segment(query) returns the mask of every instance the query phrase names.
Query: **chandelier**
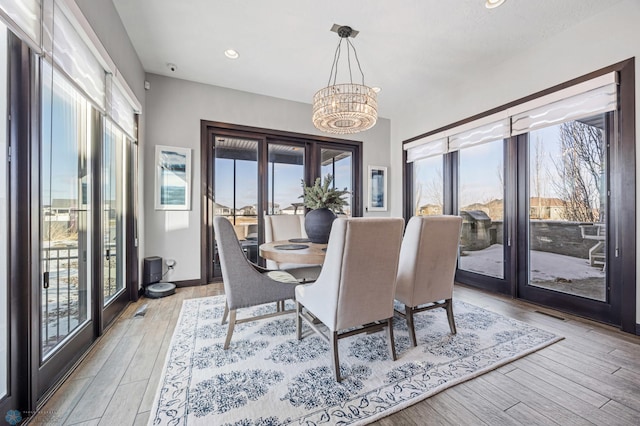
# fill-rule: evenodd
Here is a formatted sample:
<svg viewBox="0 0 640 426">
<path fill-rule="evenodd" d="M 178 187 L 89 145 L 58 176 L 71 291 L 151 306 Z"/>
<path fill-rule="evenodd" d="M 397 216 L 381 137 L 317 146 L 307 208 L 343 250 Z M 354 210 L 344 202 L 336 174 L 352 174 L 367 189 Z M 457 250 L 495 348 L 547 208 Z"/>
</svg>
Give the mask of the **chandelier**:
<svg viewBox="0 0 640 426">
<path fill-rule="evenodd" d="M 334 54 L 334 59 L 331 69 L 328 85 L 315 93 L 313 100 L 313 114 L 312 118 L 314 126 L 321 131 L 337 134 L 351 134 L 366 130 L 374 126 L 377 120 L 377 93 L 371 88 L 364 84 L 364 76 L 358 58 L 356 50 L 349 38 L 355 37 L 359 33 L 348 26 L 340 26 L 334 25 L 331 31 L 336 31 L 341 38 Z M 349 83 L 336 84 L 339 63 L 343 41 L 345 41 L 347 52 L 347 61 L 350 79 Z M 362 77 L 362 84 L 353 83 L 351 67 L 351 49 Z"/>
</svg>

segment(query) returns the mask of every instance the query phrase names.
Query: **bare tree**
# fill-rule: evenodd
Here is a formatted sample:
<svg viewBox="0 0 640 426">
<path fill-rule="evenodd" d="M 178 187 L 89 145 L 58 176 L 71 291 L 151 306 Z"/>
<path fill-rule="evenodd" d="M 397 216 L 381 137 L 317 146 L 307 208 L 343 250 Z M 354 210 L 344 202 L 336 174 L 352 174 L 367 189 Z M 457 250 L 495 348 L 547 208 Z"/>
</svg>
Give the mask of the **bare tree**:
<svg viewBox="0 0 640 426">
<path fill-rule="evenodd" d="M 537 213 L 536 217 L 530 217 L 533 219 L 543 219 L 546 217 L 543 213 L 543 198 L 545 195 L 545 180 L 542 172 L 545 164 L 545 152 L 542 141 L 539 136 L 536 136 L 536 140 L 534 146 L 535 151 L 533 161 L 533 181 L 532 183 L 534 195 L 536 199 L 537 209 Z"/>
<path fill-rule="evenodd" d="M 605 148 L 603 131 L 596 127 L 577 121 L 573 121 L 560 125 L 560 144 L 562 155 L 560 159 L 554 162 L 560 178 L 554 181 L 554 188 L 560 195 L 564 203 L 564 219 L 573 221 L 586 222 L 596 222 L 604 220 L 604 203 L 601 198 L 604 188 L 604 176 Z"/>
<path fill-rule="evenodd" d="M 422 182 L 417 182 L 415 194 L 415 213 L 419 214 L 421 207 L 426 204 L 438 206 L 441 214 L 443 211 L 443 194 L 444 188 L 442 168 L 438 167 L 434 171 L 432 175 L 432 179 L 424 183 Z"/>
<path fill-rule="evenodd" d="M 414 215 L 419 215 L 420 213 L 420 207 L 422 204 L 422 198 L 423 186 L 422 182 L 416 181 L 416 186 L 414 198 Z"/>
<path fill-rule="evenodd" d="M 443 175 L 442 168 L 437 168 L 435 172 L 432 180 L 428 182 L 425 189 L 427 201 L 432 204 L 439 206 L 441 213 L 443 210 L 443 201 L 444 197 L 443 194 L 444 188 Z"/>
</svg>

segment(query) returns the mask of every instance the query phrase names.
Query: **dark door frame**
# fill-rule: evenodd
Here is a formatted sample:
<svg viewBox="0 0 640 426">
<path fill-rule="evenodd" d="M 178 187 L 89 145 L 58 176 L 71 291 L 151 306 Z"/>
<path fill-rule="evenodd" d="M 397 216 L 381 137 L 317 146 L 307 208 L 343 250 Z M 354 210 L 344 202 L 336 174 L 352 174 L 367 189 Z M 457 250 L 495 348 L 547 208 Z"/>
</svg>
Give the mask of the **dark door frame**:
<svg viewBox="0 0 640 426">
<path fill-rule="evenodd" d="M 7 282 L 9 302 L 8 311 L 8 345 L 7 352 L 9 365 L 7 396 L 0 400 L 0 412 L 5 413 L 9 410 L 20 410 L 24 419 L 37 410 L 70 372 L 73 366 L 86 355 L 88 349 L 109 324 L 92 310 L 93 318 L 75 333 L 80 339 L 75 338 L 61 346 L 61 357 L 53 356 L 41 363 L 40 332 L 41 328 L 39 295 L 42 284 L 40 242 L 41 225 L 40 221 L 41 105 L 41 59 L 18 37 L 8 30 L 8 50 L 9 62 L 7 67 L 8 85 L 8 140 L 10 161 L 6 178 L 9 184 L 8 203 L 8 259 Z M 137 268 L 137 249 L 133 250 L 135 238 L 134 229 L 137 212 L 129 207 L 126 218 L 127 236 L 127 289 L 118 303 L 121 309 L 137 292 L 138 277 Z M 127 171 L 130 201 L 133 195 L 132 185 L 137 182 L 131 175 L 132 171 L 131 158 L 127 158 Z M 93 165 L 97 179 L 93 179 L 94 191 L 100 188 L 97 157 Z M 98 240 L 96 225 L 93 221 L 92 245 L 95 249 Z M 91 276 L 94 285 L 102 263 L 97 263 Z M 94 289 L 92 305 L 101 307 L 95 300 L 100 293 Z M 96 123 L 102 121 L 102 115 L 97 112 L 92 118 Z M 100 132 L 103 126 L 95 125 L 95 131 Z M 100 152 L 100 146 L 95 152 Z"/>
<path fill-rule="evenodd" d="M 607 322 L 613 319 L 623 331 L 640 335 L 640 326 L 636 322 L 636 216 L 635 212 L 636 186 L 635 141 L 636 137 L 635 108 L 635 59 L 631 58 L 526 97 L 406 140 L 403 145 L 504 110 L 540 97 L 611 72 L 617 72 L 619 79 L 619 104 L 617 125 L 618 139 L 617 152 L 614 159 L 616 167 L 610 175 L 617 179 L 617 190 L 612 191 L 610 202 L 610 210 L 617 210 L 617 221 L 614 225 L 617 229 L 617 250 L 610 252 L 611 258 L 617 266 L 609 268 L 609 282 L 619 283 L 621 303 L 615 308 L 618 312 L 607 319 L 601 313 L 597 313 L 589 318 Z M 524 231 L 515 229 L 517 221 L 511 220 L 511 225 L 507 226 L 512 244 L 509 253 L 511 257 L 512 270 L 504 277 L 510 280 L 507 293 L 517 298 L 520 294 L 517 286 L 518 278 L 512 269 L 518 267 L 514 249 L 522 250 L 522 239 L 517 237 Z M 413 187 L 412 183 L 413 165 L 406 162 L 406 152 L 403 148 L 403 174 L 404 197 L 403 208 L 406 221 L 413 215 L 412 207 Z M 447 171 L 447 164 L 455 164 L 452 154 L 445 154 L 445 214 L 454 211 L 450 206 L 453 202 L 451 188 L 456 186 L 454 172 L 450 177 Z M 519 213 L 514 201 L 523 195 L 517 191 L 517 185 L 511 185 L 511 189 L 507 188 L 506 197 L 511 200 L 506 202 L 505 218 L 510 217 L 515 219 Z M 499 292 L 483 279 L 458 273 L 457 278 L 463 283 Z M 517 138 L 512 137 L 507 141 L 509 152 L 508 156 L 510 164 L 516 164 L 517 151 L 514 145 Z M 579 305 L 567 306 L 563 310 L 580 315 L 586 315 Z M 512 166 L 506 168 L 506 177 L 513 182 L 517 181 L 516 171 Z M 446 183 L 447 175 L 451 181 L 451 186 Z"/>
<path fill-rule="evenodd" d="M 518 243 L 519 265 L 517 285 L 517 297 L 546 306 L 584 316 L 588 311 L 589 318 L 618 325 L 621 324 L 621 286 L 611 284 L 619 281 L 618 273 L 622 268 L 621 259 L 614 255 L 614 244 L 610 244 L 612 237 L 608 240 L 606 246 L 607 252 L 606 301 L 600 301 L 570 294 L 563 293 L 529 284 L 529 257 L 530 249 L 529 212 L 528 201 L 530 197 L 529 180 L 530 150 L 528 133 L 517 136 L 518 158 L 518 221 L 517 237 Z M 611 153 L 620 142 L 615 140 L 614 119 L 610 114 L 606 121 L 607 146 L 612 145 L 605 151 L 606 163 L 610 164 Z M 616 208 L 611 202 L 612 197 L 608 197 L 607 210 L 605 215 L 607 224 L 607 234 L 611 236 L 619 232 L 620 224 L 608 214 Z M 607 185 L 606 192 L 612 194 L 611 187 L 614 178 L 610 166 L 607 171 Z"/>
<path fill-rule="evenodd" d="M 11 118 L 8 122 L 8 138 L 10 161 L 7 174 L 8 182 L 8 229 L 0 232 L 7 232 L 9 243 L 7 248 L 8 258 L 7 273 L 8 307 L 8 348 L 7 395 L 0 400 L 0 412 L 5 413 L 9 410 L 17 410 L 23 413 L 35 409 L 35 393 L 32 385 L 33 379 L 34 358 L 31 351 L 34 339 L 30 319 L 33 313 L 32 292 L 32 269 L 29 261 L 32 250 L 29 236 L 32 223 L 30 216 L 23 213 L 31 210 L 32 200 L 30 188 L 33 172 L 30 162 L 32 147 L 30 139 L 32 128 L 32 108 L 30 100 L 34 95 L 31 85 L 35 62 L 27 45 L 8 30 L 8 65 L 6 70 L 8 78 L 8 96 L 7 109 Z"/>
<path fill-rule="evenodd" d="M 357 195 L 353 198 L 358 201 L 353 207 L 352 216 L 362 216 L 363 209 L 362 202 L 362 142 L 328 137 L 225 123 L 205 120 L 201 120 L 201 195 L 201 278 L 181 285 L 206 284 L 213 279 L 214 244 L 213 231 L 213 212 L 211 206 L 214 199 L 213 164 L 213 154 L 214 138 L 219 135 L 251 139 L 260 141 L 258 148 L 258 165 L 259 183 L 261 190 L 258 195 L 258 205 L 265 207 L 267 201 L 262 194 L 267 188 L 267 171 L 265 167 L 267 156 L 266 148 L 268 143 L 294 143 L 305 147 L 305 155 L 309 155 L 309 161 L 305 178 L 308 184 L 320 174 L 318 154 L 319 150 L 318 146 L 352 150 L 355 154 L 353 172 L 355 176 L 353 190 Z M 258 218 L 259 228 L 262 229 L 263 219 L 260 212 Z"/>
</svg>

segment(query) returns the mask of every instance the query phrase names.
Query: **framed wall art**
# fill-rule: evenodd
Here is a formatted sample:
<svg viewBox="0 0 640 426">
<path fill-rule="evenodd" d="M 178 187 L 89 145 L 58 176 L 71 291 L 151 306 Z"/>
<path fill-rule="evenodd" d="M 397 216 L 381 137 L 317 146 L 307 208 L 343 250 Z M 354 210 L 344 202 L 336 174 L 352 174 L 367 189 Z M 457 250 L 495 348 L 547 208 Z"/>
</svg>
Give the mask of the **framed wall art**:
<svg viewBox="0 0 640 426">
<path fill-rule="evenodd" d="M 387 180 L 387 167 L 381 166 L 368 166 L 368 211 L 387 211 L 388 207 Z"/>
<path fill-rule="evenodd" d="M 191 210 L 191 149 L 157 145 L 155 153 L 156 176 L 155 183 L 155 206 L 156 210 Z"/>
</svg>

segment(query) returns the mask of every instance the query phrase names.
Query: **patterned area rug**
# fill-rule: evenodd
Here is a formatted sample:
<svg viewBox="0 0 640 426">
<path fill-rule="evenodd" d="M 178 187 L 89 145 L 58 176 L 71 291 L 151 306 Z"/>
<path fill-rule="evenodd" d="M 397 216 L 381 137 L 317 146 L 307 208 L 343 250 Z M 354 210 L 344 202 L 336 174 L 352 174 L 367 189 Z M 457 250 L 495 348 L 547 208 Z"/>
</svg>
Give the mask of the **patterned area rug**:
<svg viewBox="0 0 640 426">
<path fill-rule="evenodd" d="M 333 379 L 329 345 L 315 334 L 309 334 L 300 341 L 295 338 L 295 314 L 237 325 L 229 349 L 222 349 L 227 327 L 220 324 L 224 306 L 224 296 L 185 300 L 173 337 L 149 421 L 152 425 L 213 425 L 258 426 L 287 424 L 304 425 L 365 424 L 391 414 L 445 389 L 489 371 L 561 339 L 554 334 L 460 301 L 454 302 L 457 335 L 450 335 L 445 310 L 439 309 L 417 314 L 415 318 L 418 347 L 411 347 L 405 320 L 399 317 L 394 320 L 395 341 L 398 358 L 395 362 L 389 358 L 385 331 L 372 334 L 362 334 L 339 340 L 342 381 L 341 385 Z M 239 318 L 248 315 L 259 315 L 275 310 L 275 303 L 239 311 Z"/>
</svg>

